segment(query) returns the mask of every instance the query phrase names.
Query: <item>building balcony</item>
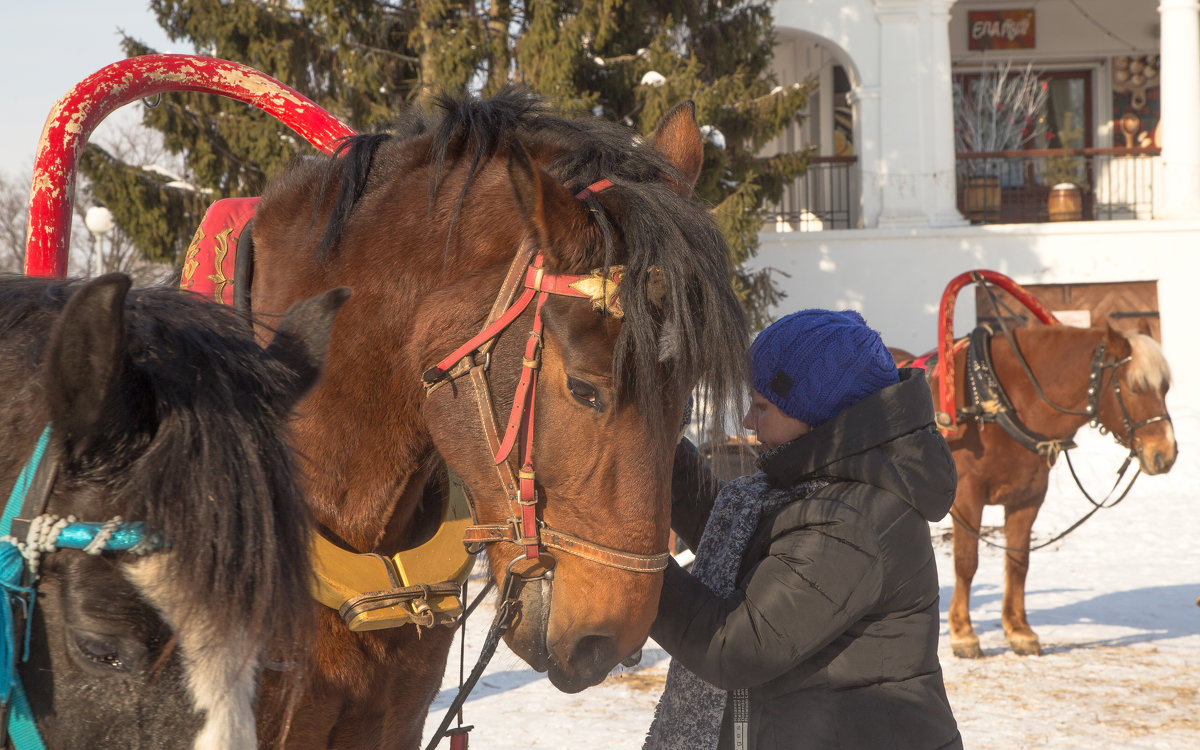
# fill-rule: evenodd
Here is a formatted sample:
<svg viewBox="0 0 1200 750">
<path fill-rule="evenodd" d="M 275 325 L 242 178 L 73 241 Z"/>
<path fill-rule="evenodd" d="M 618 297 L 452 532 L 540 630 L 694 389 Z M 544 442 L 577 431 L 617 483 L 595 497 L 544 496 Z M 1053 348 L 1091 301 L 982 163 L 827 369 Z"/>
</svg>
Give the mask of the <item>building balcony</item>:
<svg viewBox="0 0 1200 750">
<path fill-rule="evenodd" d="M 1005 224 L 1068 221 L 1145 220 L 1155 219 L 1155 183 L 1161 181 L 1161 161 L 1159 148 L 1090 148 L 961 153 L 956 156 L 957 206 L 964 217 L 974 224 Z M 858 228 L 861 199 L 861 177 L 855 157 L 814 157 L 808 170 L 785 189 L 781 202 L 770 210 L 763 230 L 770 232 L 823 231 Z"/>
<path fill-rule="evenodd" d="M 1051 221 L 1146 220 L 1154 218 L 1154 185 L 1160 162 L 1158 148 L 1107 148 L 1103 149 L 1052 149 L 958 154 L 956 160 L 957 206 L 971 223 L 1039 223 Z"/>
</svg>

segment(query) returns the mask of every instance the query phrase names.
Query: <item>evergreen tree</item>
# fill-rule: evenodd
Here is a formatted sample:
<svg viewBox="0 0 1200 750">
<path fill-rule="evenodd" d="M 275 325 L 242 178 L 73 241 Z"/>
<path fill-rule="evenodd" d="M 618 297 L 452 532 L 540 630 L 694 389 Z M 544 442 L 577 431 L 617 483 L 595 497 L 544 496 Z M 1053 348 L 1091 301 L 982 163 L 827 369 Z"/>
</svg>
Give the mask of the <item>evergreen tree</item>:
<svg viewBox="0 0 1200 750">
<path fill-rule="evenodd" d="M 769 2 L 734 0 L 502 0 L 486 5 L 486 12 L 470 16 L 471 3 L 460 0 L 427 0 L 426 8 L 437 2 L 439 23 L 428 38 L 423 65 L 449 71 L 443 56 L 454 59 L 454 75 L 439 74 L 438 82 L 453 91 L 473 82 L 488 92 L 513 79 L 539 92 L 563 109 L 592 112 L 627 123 L 647 136 L 670 108 L 683 99 L 695 100 L 698 120 L 706 132 L 705 161 L 696 193 L 712 204 L 738 270 L 734 282 L 756 327 L 766 323 L 766 309 L 780 297 L 768 271 L 747 272 L 741 264 L 754 254 L 768 205 L 779 202 L 784 187 L 807 167 L 809 150 L 765 158 L 758 155 L 772 138 L 779 135 L 805 105 L 812 85 L 778 86 L 769 69 L 774 42 Z"/>
<path fill-rule="evenodd" d="M 761 0 L 295 0 L 152 0 L 151 7 L 173 40 L 189 42 L 202 53 L 246 63 L 294 87 L 361 132 L 385 122 L 408 101 L 426 102 L 439 91 L 492 93 L 512 81 L 532 88 L 566 111 L 590 112 L 625 123 L 647 136 L 670 107 L 684 99 L 693 99 L 706 136 L 705 163 L 697 193 L 712 205 L 738 267 L 754 253 L 768 203 L 779 201 L 783 187 L 806 167 L 808 151 L 768 158 L 757 156 L 766 143 L 781 132 L 805 104 L 810 86 L 779 87 L 769 71 L 773 40 L 770 3 Z M 308 147 L 268 117 L 242 104 L 216 97 L 184 94 L 168 96 L 145 116 L 146 124 L 163 132 L 169 149 L 186 152 L 190 179 L 216 196 L 258 194 L 267 180 Z M 145 195 L 122 212 L 100 188 L 97 193 L 141 246 L 181 251 L 199 218 L 198 214 L 171 237 L 139 226 L 160 221 L 139 218 L 152 207 L 153 184 L 139 189 L 112 185 L 113 194 Z M 765 309 L 779 296 L 767 273 L 737 272 L 734 282 L 756 325 L 765 322 Z M 103 168 L 117 180 L 153 180 L 143 172 L 122 176 L 117 166 L 94 154 L 86 167 L 99 185 Z M 151 51 L 128 37 L 124 47 L 130 55 Z M 173 206 L 183 195 L 157 199 Z M 173 216 L 190 214 L 192 207 L 178 207 Z"/>
</svg>

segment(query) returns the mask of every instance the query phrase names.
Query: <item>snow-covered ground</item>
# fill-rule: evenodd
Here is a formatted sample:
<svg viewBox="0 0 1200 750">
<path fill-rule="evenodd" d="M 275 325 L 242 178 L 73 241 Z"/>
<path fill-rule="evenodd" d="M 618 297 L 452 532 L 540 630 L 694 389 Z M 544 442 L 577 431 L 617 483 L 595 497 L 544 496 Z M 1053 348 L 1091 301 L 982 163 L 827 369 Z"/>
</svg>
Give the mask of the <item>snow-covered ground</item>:
<svg viewBox="0 0 1200 750">
<path fill-rule="evenodd" d="M 945 615 L 953 580 L 947 522 L 932 526 L 939 564 L 943 619 L 941 657 L 948 692 L 967 747 L 983 749 L 1055 748 L 1059 750 L 1113 748 L 1192 750 L 1200 744 L 1200 511 L 1200 411 L 1177 409 L 1173 415 L 1181 458 L 1167 476 L 1141 477 L 1122 504 L 1098 513 L 1064 539 L 1033 554 L 1027 586 L 1027 614 L 1045 649 L 1042 657 L 1017 657 L 1007 649 L 1000 621 L 1003 559 L 1000 551 L 982 546 L 980 566 L 972 592 L 972 617 L 986 656 L 978 660 L 957 660 L 949 651 Z M 649 641 L 639 667 L 618 670 L 601 685 L 575 695 L 563 695 L 502 645 L 465 706 L 465 723 L 474 725 L 471 746 L 491 750 L 528 750 L 588 747 L 639 749 L 664 680 L 669 657 Z M 1053 537 L 1091 509 L 1061 462 L 1051 479 L 1051 489 L 1034 529 L 1034 543 Z M 1105 494 L 1125 453 L 1108 438 L 1084 429 L 1074 456 L 1076 468 L 1094 496 Z M 457 646 L 446 679 L 427 721 L 427 739 L 458 690 Z M 466 629 L 468 673 L 493 615 L 486 600 Z M 1002 525 L 1002 511 L 990 507 L 984 514 L 984 527 Z"/>
</svg>

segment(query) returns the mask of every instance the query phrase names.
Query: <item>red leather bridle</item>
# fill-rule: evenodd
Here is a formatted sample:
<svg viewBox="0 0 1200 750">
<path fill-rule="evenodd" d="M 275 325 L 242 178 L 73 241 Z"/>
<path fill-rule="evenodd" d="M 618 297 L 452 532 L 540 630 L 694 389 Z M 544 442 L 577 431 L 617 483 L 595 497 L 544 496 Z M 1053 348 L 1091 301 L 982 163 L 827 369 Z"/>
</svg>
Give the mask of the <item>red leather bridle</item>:
<svg viewBox="0 0 1200 750">
<path fill-rule="evenodd" d="M 538 560 L 541 547 L 554 548 L 594 562 L 634 572 L 656 572 L 665 569 L 669 553 L 649 554 L 627 552 L 594 543 L 548 526 L 537 517 L 534 461 L 534 419 L 536 386 L 541 363 L 543 305 L 550 294 L 588 299 L 598 306 L 608 304 L 620 309 L 614 293 L 619 279 L 619 272 L 608 277 L 546 273 L 542 254 L 530 248 L 517 253 L 501 287 L 487 322 L 481 331 L 422 375 L 428 394 L 446 378 L 469 374 L 474 384 L 484 436 L 491 451 L 503 491 L 516 506 L 507 524 L 476 524 L 466 529 L 464 541 L 469 544 L 488 544 L 507 540 L 523 547 L 525 559 Z M 533 325 L 524 352 L 521 374 L 503 436 L 498 433 L 486 378 L 491 348 L 497 336 L 527 310 L 532 303 L 534 307 Z M 517 476 L 514 480 L 508 460 L 523 429 L 524 435 Z M 591 185 L 575 195 L 581 201 L 612 186 L 607 178 Z M 600 297 L 586 291 L 589 281 L 594 289 L 599 278 Z"/>
</svg>

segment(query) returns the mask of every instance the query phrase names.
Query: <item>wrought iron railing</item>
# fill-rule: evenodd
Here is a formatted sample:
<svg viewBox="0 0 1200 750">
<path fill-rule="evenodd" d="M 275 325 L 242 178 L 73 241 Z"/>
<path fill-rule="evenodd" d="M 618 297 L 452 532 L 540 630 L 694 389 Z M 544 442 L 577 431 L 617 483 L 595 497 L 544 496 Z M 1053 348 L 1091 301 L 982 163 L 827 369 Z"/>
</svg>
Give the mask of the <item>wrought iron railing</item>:
<svg viewBox="0 0 1200 750">
<path fill-rule="evenodd" d="M 1108 148 L 1104 149 L 1055 149 L 1016 151 L 959 153 L 956 160 L 958 209 L 973 223 L 1035 223 L 1056 221 L 1154 219 L 1154 183 L 1160 167 L 1160 148 Z M 861 183 L 855 157 L 813 157 L 808 170 L 785 189 L 782 199 L 769 213 L 764 231 L 817 231 L 858 227 Z"/>
<path fill-rule="evenodd" d="M 858 217 L 857 212 L 861 191 L 855 157 L 819 157 L 812 157 L 807 171 L 786 187 L 780 204 L 771 208 L 764 231 L 817 231 L 857 227 Z"/>
<path fill-rule="evenodd" d="M 1033 223 L 1053 221 L 1139 219 L 1152 219 L 1154 215 L 1154 186 L 1160 148 L 1107 148 L 1103 149 L 1057 149 L 964 153 L 957 154 L 958 208 L 972 223 Z"/>
</svg>

